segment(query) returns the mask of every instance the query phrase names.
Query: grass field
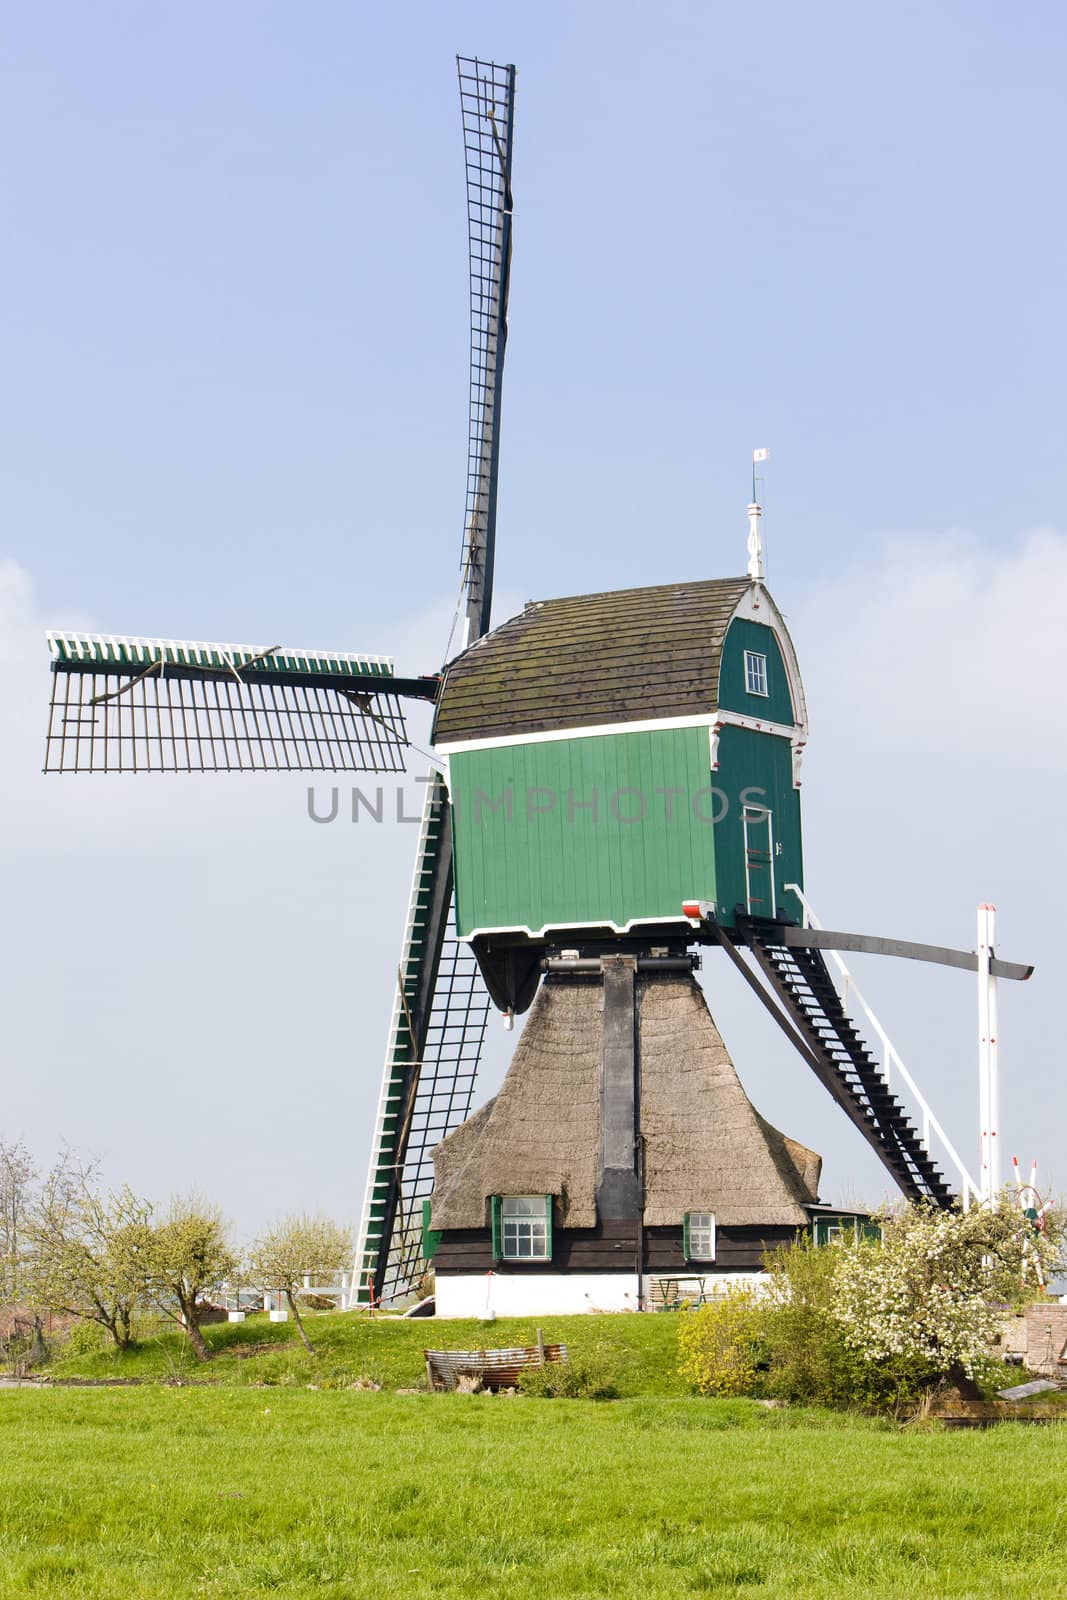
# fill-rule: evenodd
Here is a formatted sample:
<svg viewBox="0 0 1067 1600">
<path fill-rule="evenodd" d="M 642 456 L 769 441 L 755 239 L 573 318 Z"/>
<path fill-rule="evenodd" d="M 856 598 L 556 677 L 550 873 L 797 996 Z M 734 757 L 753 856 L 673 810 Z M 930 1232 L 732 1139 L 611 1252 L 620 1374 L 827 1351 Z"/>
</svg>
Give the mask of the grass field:
<svg viewBox="0 0 1067 1600">
<path fill-rule="evenodd" d="M 598 1352 L 611 1363 L 623 1399 L 606 1402 L 388 1392 L 423 1380 L 423 1345 L 464 1346 L 534 1342 L 536 1322 L 469 1323 L 392 1322 L 352 1315 L 313 1317 L 314 1358 L 293 1341 L 293 1328 L 260 1320 L 207 1330 L 217 1357 L 204 1367 L 189 1361 L 177 1332 L 151 1338 L 129 1353 L 90 1352 L 54 1362 L 51 1375 L 142 1380 L 134 1387 L 25 1389 L 0 1393 L 0 1596 L 109 1600 L 172 1596 L 466 1597 L 506 1600 L 706 1594 L 813 1600 L 1000 1600 L 1027 1592 L 1067 1598 L 1067 1426 L 1004 1426 L 983 1433 L 904 1430 L 889 1423 L 688 1397 L 675 1371 L 676 1317 L 538 1318 L 546 1339 L 567 1341 L 575 1357 Z M 361 1375 L 383 1385 L 383 1392 L 352 1391 Z"/>
<path fill-rule="evenodd" d="M 751 1402 L 645 1399 L 603 1403 L 475 1396 L 155 1387 L 0 1394 L 0 1594 L 84 1600 L 172 1596 L 467 1597 L 677 1596 L 691 1593 L 838 1600 L 970 1597 L 997 1600 L 1022 1593 L 1067 1595 L 1067 1520 L 1061 1488 L 1067 1463 L 1067 1428 L 1008 1426 L 982 1433 L 917 1433 L 811 1413 L 764 1410 Z"/>
</svg>

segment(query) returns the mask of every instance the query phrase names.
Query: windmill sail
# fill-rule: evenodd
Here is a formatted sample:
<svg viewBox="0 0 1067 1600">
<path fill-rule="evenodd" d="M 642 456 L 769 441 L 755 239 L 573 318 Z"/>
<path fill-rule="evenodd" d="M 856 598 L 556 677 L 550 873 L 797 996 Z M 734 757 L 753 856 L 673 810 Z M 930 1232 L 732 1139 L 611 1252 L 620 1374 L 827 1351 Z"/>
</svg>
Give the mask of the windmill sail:
<svg viewBox="0 0 1067 1600">
<path fill-rule="evenodd" d="M 72 633 L 49 633 L 53 672 L 45 772 L 306 771 L 400 772 L 405 769 L 406 728 L 398 694 L 416 694 L 433 699 L 437 679 L 398 680 L 388 658 L 272 647 L 263 648 Z"/>
<path fill-rule="evenodd" d="M 468 471 L 463 559 L 463 585 L 466 597 L 465 645 L 481 637 L 489 628 L 493 576 L 500 437 L 500 412 L 510 273 L 512 210 L 511 179 L 515 67 L 457 57 L 465 156 L 469 244 L 471 337 Z"/>
<path fill-rule="evenodd" d="M 355 1288 L 358 1301 L 394 1300 L 411 1292 L 424 1269 L 422 1206 L 433 1189 L 432 1149 L 469 1115 L 491 1002 L 470 949 L 456 938 L 453 914 L 451 829 L 446 789 L 439 773 L 428 784 L 401 966 L 399 972 L 355 1267 Z"/>
<path fill-rule="evenodd" d="M 451 829 L 446 788 L 438 774 L 429 789 L 391 1031 L 355 1267 L 358 1300 L 396 1299 L 413 1289 L 423 1269 L 422 1206 L 433 1187 L 432 1150 L 470 1111 L 491 1001 L 471 950 L 455 936 Z M 511 251 L 511 173 L 515 67 L 458 57 L 467 192 L 471 330 L 468 463 L 462 572 L 464 648 L 489 630 L 493 582 L 502 387 Z"/>
</svg>

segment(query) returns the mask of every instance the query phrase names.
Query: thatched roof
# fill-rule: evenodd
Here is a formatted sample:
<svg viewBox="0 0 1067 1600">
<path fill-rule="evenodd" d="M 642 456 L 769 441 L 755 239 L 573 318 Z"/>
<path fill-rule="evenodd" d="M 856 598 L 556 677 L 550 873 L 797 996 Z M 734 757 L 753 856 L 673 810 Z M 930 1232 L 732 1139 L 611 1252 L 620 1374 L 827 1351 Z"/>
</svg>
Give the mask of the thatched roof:
<svg viewBox="0 0 1067 1600">
<path fill-rule="evenodd" d="M 660 974 L 638 978 L 639 1014 L 638 1030 L 640 1129 L 645 1141 L 645 1224 L 679 1226 L 686 1211 L 711 1210 L 721 1225 L 804 1225 L 816 1196 L 822 1159 L 768 1124 L 749 1102 L 697 983 L 689 976 Z M 502 1193 L 550 1193 L 559 1197 L 559 1225 L 580 1228 L 595 1226 L 600 1122 L 601 982 L 549 978 L 538 994 L 500 1093 L 436 1148 L 432 1226 L 441 1229 L 479 1228 L 487 1224 L 489 1196 Z"/>
<path fill-rule="evenodd" d="M 639 1026 L 640 1058 L 641 1128 L 645 1141 L 646 1194 L 645 1221 L 649 1226 L 679 1223 L 685 1211 L 712 1210 L 721 1225 L 806 1223 L 806 1205 L 816 1200 L 821 1158 L 780 1133 L 756 1113 L 743 1088 L 698 984 L 689 976 L 643 980 Z"/>
<path fill-rule="evenodd" d="M 488 1220 L 488 1197 L 502 1193 L 554 1194 L 559 1200 L 558 1219 L 563 1226 L 590 1227 L 596 1220 L 595 1198 L 599 1141 L 599 1076 L 601 1037 L 601 984 L 597 981 L 546 981 L 537 995 L 500 1093 L 445 1139 L 434 1151 L 435 1184 L 431 1224 L 435 1229 L 482 1227 Z"/>
</svg>

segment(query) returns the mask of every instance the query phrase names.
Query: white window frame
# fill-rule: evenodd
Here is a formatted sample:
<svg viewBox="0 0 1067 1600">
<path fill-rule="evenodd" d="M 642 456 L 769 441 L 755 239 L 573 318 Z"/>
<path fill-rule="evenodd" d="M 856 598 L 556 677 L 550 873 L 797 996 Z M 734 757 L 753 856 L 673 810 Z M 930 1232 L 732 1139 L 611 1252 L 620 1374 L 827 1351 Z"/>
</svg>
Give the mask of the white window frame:
<svg viewBox="0 0 1067 1600">
<path fill-rule="evenodd" d="M 549 1261 L 551 1257 L 551 1244 L 547 1219 L 546 1196 L 542 1195 L 500 1196 L 500 1238 L 501 1260 L 519 1262 Z M 526 1251 L 521 1248 L 524 1242 L 531 1246 Z"/>
<path fill-rule="evenodd" d="M 768 659 L 766 654 L 745 649 L 744 654 L 746 692 L 765 698 L 769 698 L 768 669 Z"/>
<path fill-rule="evenodd" d="M 715 1213 L 708 1211 L 695 1211 L 687 1213 L 686 1228 L 688 1247 L 686 1259 L 693 1262 L 703 1261 L 714 1262 L 716 1258 L 716 1220 Z M 708 1252 L 698 1252 L 695 1240 L 695 1234 L 706 1236 L 708 1240 Z M 695 1221 L 699 1218 L 707 1218 L 707 1223 Z"/>
</svg>

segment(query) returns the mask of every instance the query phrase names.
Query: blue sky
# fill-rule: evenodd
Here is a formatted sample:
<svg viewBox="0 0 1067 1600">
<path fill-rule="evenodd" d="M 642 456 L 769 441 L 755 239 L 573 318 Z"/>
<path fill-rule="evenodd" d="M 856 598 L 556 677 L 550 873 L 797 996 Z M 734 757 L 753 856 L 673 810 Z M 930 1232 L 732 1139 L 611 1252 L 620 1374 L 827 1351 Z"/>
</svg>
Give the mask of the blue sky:
<svg viewBox="0 0 1067 1600">
<path fill-rule="evenodd" d="M 405 670 L 439 664 L 457 577 L 465 466 L 466 246 L 455 51 L 517 62 L 515 266 L 504 412 L 497 618 L 529 597 L 728 573 L 743 568 L 750 449 L 770 444 L 766 528 L 770 584 L 793 623 L 814 721 L 805 792 L 809 885 L 825 921 L 970 945 L 975 901 L 997 897 L 1011 951 L 1044 964 L 1028 993 L 1005 1004 L 1017 1064 L 1010 1115 L 1021 1149 L 1054 1166 L 1067 1112 L 1056 1050 L 1058 790 L 1063 774 L 1064 426 L 1063 9 L 1052 5 L 867 5 L 587 5 L 11 6 L 0 56 L 0 138 L 7 247 L 0 265 L 0 560 L 6 560 L 5 1007 L 10 1097 L 0 1132 L 23 1134 L 45 1155 L 62 1138 L 100 1151 L 110 1169 L 160 1193 L 195 1183 L 221 1197 L 246 1233 L 282 1209 L 357 1207 L 412 843 L 308 826 L 299 784 L 205 779 L 80 788 L 37 774 L 47 668 L 36 630 L 53 621 L 168 636 L 394 651 Z M 838 1190 L 877 1191 L 881 1178 L 727 986 L 712 1002 L 760 1108 L 825 1153 Z M 953 978 L 875 971 L 866 986 L 900 1012 L 910 1060 L 970 1129 L 972 997 Z"/>
</svg>

